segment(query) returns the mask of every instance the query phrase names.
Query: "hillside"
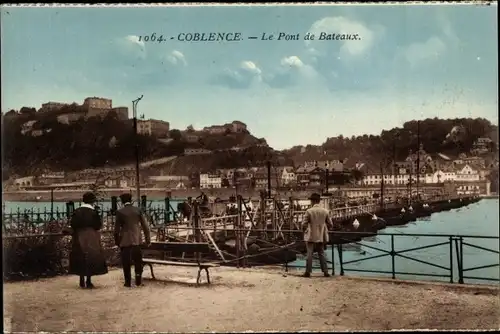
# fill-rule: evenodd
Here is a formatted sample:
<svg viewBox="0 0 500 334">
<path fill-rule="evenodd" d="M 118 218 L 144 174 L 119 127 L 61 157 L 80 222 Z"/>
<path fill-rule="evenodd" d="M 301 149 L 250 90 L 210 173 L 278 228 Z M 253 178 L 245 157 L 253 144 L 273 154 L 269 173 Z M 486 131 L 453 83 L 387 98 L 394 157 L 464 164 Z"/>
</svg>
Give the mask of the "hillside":
<svg viewBox="0 0 500 334">
<path fill-rule="evenodd" d="M 218 168 L 233 168 L 264 165 L 267 160 L 272 160 L 274 165 L 301 165 L 304 161 L 325 160 L 349 160 L 348 166 L 357 161 L 377 163 L 384 159 L 387 161 L 404 159 L 411 150 L 415 151 L 418 146 L 416 121 L 408 121 L 400 128 L 385 130 L 379 135 L 365 135 L 348 138 L 341 136 L 329 138 L 321 145 L 300 146 L 279 152 L 270 149 L 263 138 L 259 139 L 247 132 L 239 133 L 209 134 L 197 131 L 193 132 L 199 139 L 190 142 L 177 130 L 170 130 L 170 140 L 162 141 L 150 136 L 138 136 L 141 155 L 141 161 L 172 156 L 180 157 L 164 166 L 171 174 L 188 174 L 192 172 L 212 170 Z M 78 170 L 88 168 L 109 167 L 134 163 L 134 152 L 135 138 L 131 122 L 120 122 L 112 113 L 102 120 L 94 118 L 63 124 L 57 122 L 57 115 L 45 116 L 26 107 L 24 113 L 17 117 L 2 117 L 3 157 L 3 180 L 12 175 L 25 175 L 38 174 L 45 169 L 56 170 Z M 452 156 L 469 152 L 477 138 L 488 137 L 498 144 L 498 128 L 485 119 L 433 119 L 420 121 L 420 140 L 425 150 L 430 153 L 441 153 Z M 37 120 L 32 129 L 37 130 L 45 129 L 44 133 L 37 137 L 22 134 L 23 124 L 30 120 Z M 213 151 L 210 155 L 183 156 L 185 148 L 201 148 Z M 491 145 L 489 156 L 498 158 L 498 151 Z M 238 151 L 230 150 L 235 147 L 243 148 Z"/>
<path fill-rule="evenodd" d="M 237 152 L 233 151 L 220 151 L 205 155 L 195 155 L 181 156 L 161 166 L 161 169 L 164 173 L 176 175 L 189 175 L 193 173 L 212 171 L 219 168 L 223 169 L 242 168 L 264 166 L 268 159 L 272 160 L 273 165 L 293 165 L 291 159 L 285 157 L 281 154 L 271 151 L 265 147 L 251 147 Z"/>
<path fill-rule="evenodd" d="M 380 135 L 370 135 L 354 136 L 350 138 L 341 136 L 329 138 L 321 145 L 297 146 L 283 152 L 293 160 L 295 164 L 300 164 L 306 161 L 338 159 L 338 160 L 379 162 L 384 159 L 390 161 L 394 159 L 401 160 L 405 158 L 411 150 L 416 151 L 418 147 L 418 128 L 417 121 L 410 121 L 403 124 L 403 127 L 382 131 Z M 475 141 L 481 137 L 488 137 L 498 144 L 498 127 L 487 120 L 479 118 L 473 119 L 469 118 L 443 119 L 434 118 L 420 121 L 420 142 L 428 153 L 441 153 L 451 156 L 456 156 L 461 153 L 469 153 Z M 498 157 L 498 152 L 492 145 L 490 157 L 495 152 Z"/>
<path fill-rule="evenodd" d="M 111 112 L 105 119 L 91 118 L 86 121 L 82 119 L 68 124 L 58 123 L 57 115 L 43 116 L 38 112 L 30 110 L 17 116 L 11 112 L 10 117 L 2 117 L 3 159 L 2 176 L 4 180 L 11 175 L 27 175 L 38 174 L 45 170 L 66 171 L 90 168 L 118 166 L 133 163 L 135 159 L 134 152 L 135 138 L 131 122 L 120 122 Z M 266 145 L 255 148 L 257 144 L 265 144 L 265 140 L 256 138 L 249 133 L 228 133 L 217 135 L 202 134 L 197 142 L 188 142 L 180 136 L 180 130 L 170 130 L 171 140 L 166 142 L 150 136 L 138 135 L 141 161 L 172 156 L 181 156 L 186 148 L 201 148 L 211 150 L 226 150 L 236 146 L 249 148 L 238 152 L 218 152 L 201 158 L 183 157 L 176 160 L 174 169 L 180 171 L 206 167 L 233 168 L 262 163 L 268 158 L 274 159 L 274 153 Z M 21 133 L 27 121 L 37 121 L 32 125 L 33 130 L 43 130 L 43 134 L 36 136 Z M 195 165 L 191 165 L 190 159 L 195 159 Z"/>
</svg>

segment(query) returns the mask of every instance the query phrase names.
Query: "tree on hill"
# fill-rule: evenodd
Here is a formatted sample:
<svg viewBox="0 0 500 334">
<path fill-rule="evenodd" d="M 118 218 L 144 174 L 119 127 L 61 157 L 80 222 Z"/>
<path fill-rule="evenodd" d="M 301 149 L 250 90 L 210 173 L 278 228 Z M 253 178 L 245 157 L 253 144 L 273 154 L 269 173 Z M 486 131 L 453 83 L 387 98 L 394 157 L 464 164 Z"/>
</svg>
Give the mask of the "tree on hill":
<svg viewBox="0 0 500 334">
<path fill-rule="evenodd" d="M 27 115 L 32 115 L 36 113 L 36 109 L 31 107 L 22 107 L 19 112 L 19 113 L 24 115 L 29 114 Z"/>
<path fill-rule="evenodd" d="M 297 147 L 283 151 L 299 165 L 305 161 L 348 158 L 352 160 L 360 159 L 378 164 L 382 158 L 389 160 L 404 160 L 410 151 L 416 152 L 418 148 L 418 128 L 420 128 L 420 142 L 428 153 L 440 153 L 455 156 L 462 152 L 469 152 L 478 137 L 487 137 L 497 142 L 497 138 L 492 138 L 492 133 L 498 133 L 498 128 L 485 119 L 479 118 L 473 119 L 469 118 L 449 119 L 442 119 L 434 118 L 421 121 L 419 127 L 417 121 L 405 122 L 401 128 L 395 128 L 388 130 L 383 130 L 380 135 L 362 135 L 345 139 L 342 135 L 335 137 L 329 138 L 320 146 L 307 145 L 306 147 Z M 459 136 L 453 140 L 446 140 L 449 133 L 456 126 L 462 126 L 464 130 L 463 135 Z"/>
<path fill-rule="evenodd" d="M 177 129 L 173 129 L 169 131 L 169 137 L 175 141 L 177 141 L 181 140 L 182 136 L 181 131 Z"/>
</svg>

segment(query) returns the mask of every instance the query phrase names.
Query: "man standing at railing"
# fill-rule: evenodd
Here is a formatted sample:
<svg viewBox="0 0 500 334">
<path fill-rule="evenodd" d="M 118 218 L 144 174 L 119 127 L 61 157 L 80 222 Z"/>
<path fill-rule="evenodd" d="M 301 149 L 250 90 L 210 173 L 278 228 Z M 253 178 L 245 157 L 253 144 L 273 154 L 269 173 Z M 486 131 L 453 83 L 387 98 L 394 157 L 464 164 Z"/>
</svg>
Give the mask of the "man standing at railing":
<svg viewBox="0 0 500 334">
<path fill-rule="evenodd" d="M 132 205 L 132 196 L 128 192 L 119 196 L 123 207 L 117 211 L 114 231 L 115 244 L 121 248 L 121 257 L 125 283 L 124 287 L 131 287 L 131 265 L 134 265 L 136 287 L 142 285 L 142 275 L 143 267 L 141 245 L 142 241 L 141 234 L 141 228 L 144 233 L 146 245 L 150 246 L 150 232 L 149 227 L 140 209 Z"/>
<path fill-rule="evenodd" d="M 329 240 L 328 231 L 328 227 L 333 228 L 333 225 L 329 216 L 329 212 L 327 209 L 320 207 L 321 196 L 315 192 L 310 198 L 312 207 L 307 210 L 304 216 L 303 224 L 304 236 L 304 241 L 306 242 L 307 250 L 306 271 L 303 276 L 306 277 L 310 277 L 312 270 L 312 261 L 313 253 L 317 252 L 319 257 L 321 269 L 325 277 L 329 277 L 328 268 L 324 251 L 325 247 Z"/>
</svg>

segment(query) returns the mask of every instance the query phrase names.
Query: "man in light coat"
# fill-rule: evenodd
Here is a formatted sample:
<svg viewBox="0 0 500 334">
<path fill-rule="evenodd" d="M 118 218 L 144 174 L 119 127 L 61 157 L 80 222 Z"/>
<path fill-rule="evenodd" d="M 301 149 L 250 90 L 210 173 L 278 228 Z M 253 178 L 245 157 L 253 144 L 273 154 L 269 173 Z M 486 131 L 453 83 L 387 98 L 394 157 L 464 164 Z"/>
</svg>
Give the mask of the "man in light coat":
<svg viewBox="0 0 500 334">
<path fill-rule="evenodd" d="M 114 232 L 115 241 L 116 245 L 120 247 L 121 251 L 121 257 L 125 283 L 124 287 L 131 287 L 131 266 L 134 265 L 136 287 L 142 285 L 142 273 L 143 269 L 141 245 L 142 242 L 141 229 L 144 234 L 145 240 L 145 244 L 149 247 L 151 240 L 149 227 L 140 209 L 132 205 L 132 196 L 126 192 L 120 196 L 123 207 L 117 211 Z"/>
<path fill-rule="evenodd" d="M 319 205 L 321 198 L 320 194 L 315 193 L 310 196 L 312 207 L 306 211 L 303 222 L 304 240 L 306 243 L 307 250 L 306 271 L 303 277 L 310 277 L 312 270 L 312 261 L 313 253 L 317 252 L 320 261 L 320 265 L 325 277 L 329 277 L 328 268 L 324 251 L 324 249 L 329 240 L 328 232 L 328 228 L 333 228 L 332 222 L 329 216 L 329 211 L 323 208 Z"/>
</svg>

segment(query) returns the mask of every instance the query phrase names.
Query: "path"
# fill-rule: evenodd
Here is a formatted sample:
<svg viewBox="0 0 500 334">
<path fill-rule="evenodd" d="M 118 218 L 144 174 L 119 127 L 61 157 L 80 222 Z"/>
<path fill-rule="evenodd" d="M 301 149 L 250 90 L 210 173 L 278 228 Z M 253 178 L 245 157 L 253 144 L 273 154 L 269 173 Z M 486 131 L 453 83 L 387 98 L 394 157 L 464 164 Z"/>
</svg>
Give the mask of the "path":
<svg viewBox="0 0 500 334">
<path fill-rule="evenodd" d="M 499 328 L 500 305 L 497 289 L 415 283 L 403 284 L 376 280 L 341 277 L 328 278 L 316 277 L 309 279 L 298 277 L 298 273 L 291 273 L 284 277 L 283 272 L 270 269 L 251 269 L 219 268 L 213 271 L 213 285 L 196 288 L 193 284 L 196 270 L 190 269 L 165 267 L 156 269 L 155 274 L 166 281 L 145 280 L 146 286 L 128 290 L 121 285 L 121 270 L 111 270 L 108 275 L 94 278 L 97 289 L 92 291 L 76 288 L 77 278 L 70 276 L 47 279 L 34 282 L 9 283 L 4 285 L 4 294 L 6 323 L 14 331 L 110 331 L 114 332 L 131 331 L 190 332 L 264 330 L 294 331 L 301 330 L 347 330 L 428 329 L 476 329 Z"/>
</svg>

